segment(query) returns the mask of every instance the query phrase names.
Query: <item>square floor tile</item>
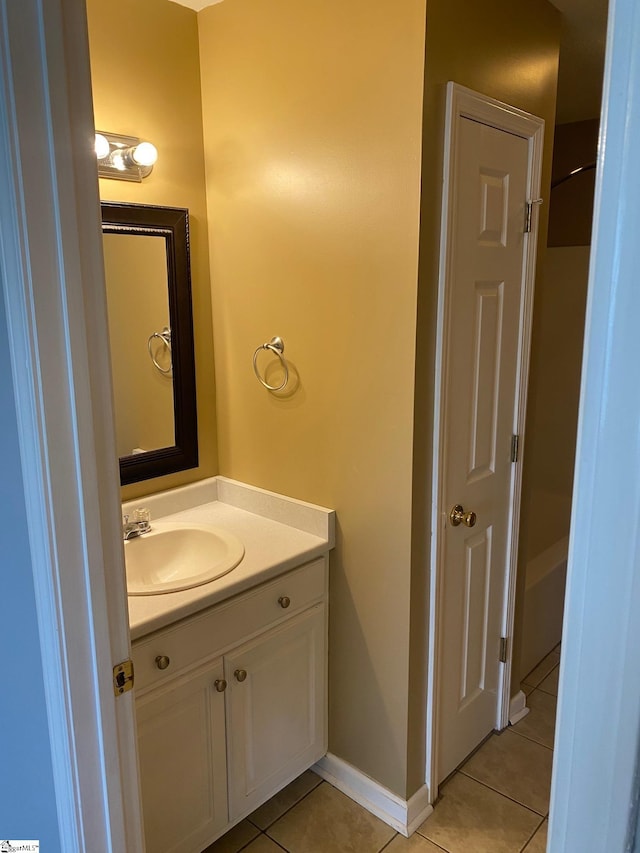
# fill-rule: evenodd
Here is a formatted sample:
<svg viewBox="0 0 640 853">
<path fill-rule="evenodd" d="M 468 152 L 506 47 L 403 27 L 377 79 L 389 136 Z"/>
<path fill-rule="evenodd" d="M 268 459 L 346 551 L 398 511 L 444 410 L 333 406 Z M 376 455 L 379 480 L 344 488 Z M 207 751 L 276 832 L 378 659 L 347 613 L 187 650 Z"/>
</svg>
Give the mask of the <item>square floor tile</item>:
<svg viewBox="0 0 640 853">
<path fill-rule="evenodd" d="M 267 830 L 267 834 L 291 853 L 377 853 L 396 835 L 393 829 L 324 781 Z"/>
<path fill-rule="evenodd" d="M 546 819 L 525 848 L 524 853 L 546 853 L 547 847 L 548 823 Z"/>
<path fill-rule="evenodd" d="M 440 800 L 435 807 L 432 815 L 419 827 L 418 832 L 450 853 L 519 853 L 534 831 L 540 820 L 538 815 L 476 781 L 458 773 L 442 788 Z"/>
<path fill-rule="evenodd" d="M 434 844 L 416 832 L 409 839 L 401 835 L 397 835 L 388 846 L 384 848 L 383 853 L 442 853 L 442 848 Z"/>
<path fill-rule="evenodd" d="M 283 853 L 282 848 L 265 835 L 260 834 L 248 847 L 243 848 L 242 853 Z"/>
<path fill-rule="evenodd" d="M 203 853 L 236 853 L 242 849 L 254 838 L 259 835 L 259 830 L 246 820 L 243 820 L 206 849 Z"/>
<path fill-rule="evenodd" d="M 551 672 L 539 685 L 539 689 L 547 693 L 557 697 L 558 693 L 559 679 L 559 666 L 556 666 Z"/>
<path fill-rule="evenodd" d="M 553 753 L 551 749 L 534 742 L 507 729 L 500 735 L 494 735 L 462 766 L 461 772 L 487 785 L 544 816 L 548 813 L 551 779 Z"/>
<path fill-rule="evenodd" d="M 319 776 L 309 769 L 297 778 L 249 816 L 249 820 L 258 827 L 263 830 L 272 824 L 318 785 L 322 782 Z"/>
<path fill-rule="evenodd" d="M 559 650 L 553 650 L 529 673 L 524 677 L 523 681 L 531 686 L 536 687 L 540 684 L 559 663 L 560 659 Z"/>
<path fill-rule="evenodd" d="M 528 697 L 527 702 L 530 711 L 522 720 L 512 727 L 512 731 L 522 736 L 527 737 L 550 748 L 554 747 L 554 742 L 557 701 L 555 697 L 543 692 L 538 688 Z"/>
</svg>

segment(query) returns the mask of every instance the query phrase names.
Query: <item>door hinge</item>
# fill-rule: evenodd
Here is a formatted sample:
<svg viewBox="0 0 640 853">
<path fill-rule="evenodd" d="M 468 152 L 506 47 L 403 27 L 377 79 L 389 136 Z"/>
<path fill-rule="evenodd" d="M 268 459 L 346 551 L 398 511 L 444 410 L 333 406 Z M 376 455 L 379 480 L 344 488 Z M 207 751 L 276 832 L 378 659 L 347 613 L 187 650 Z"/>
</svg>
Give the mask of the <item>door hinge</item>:
<svg viewBox="0 0 640 853">
<path fill-rule="evenodd" d="M 508 637 L 500 637 L 499 662 L 505 663 L 507 661 Z"/>
<path fill-rule="evenodd" d="M 513 433 L 511 443 L 511 462 L 516 463 L 519 458 L 519 435 Z"/>
<path fill-rule="evenodd" d="M 543 204 L 543 200 L 544 199 L 540 198 L 525 202 L 525 220 L 524 233 L 530 233 L 532 229 L 532 221 L 533 205 Z"/>
<path fill-rule="evenodd" d="M 129 659 L 113 667 L 113 683 L 115 696 L 119 696 L 133 689 L 134 683 L 134 670 L 133 661 Z"/>
</svg>

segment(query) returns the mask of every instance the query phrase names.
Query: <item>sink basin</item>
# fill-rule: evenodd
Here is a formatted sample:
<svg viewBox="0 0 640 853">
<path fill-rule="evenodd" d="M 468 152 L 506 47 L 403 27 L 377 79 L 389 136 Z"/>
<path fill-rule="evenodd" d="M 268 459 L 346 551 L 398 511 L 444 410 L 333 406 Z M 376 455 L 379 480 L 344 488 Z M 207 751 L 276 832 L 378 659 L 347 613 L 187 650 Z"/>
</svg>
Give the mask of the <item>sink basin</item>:
<svg viewBox="0 0 640 853">
<path fill-rule="evenodd" d="M 128 595 L 155 595 L 189 589 L 213 581 L 234 569 L 241 561 L 244 555 L 244 546 L 235 536 L 224 530 L 213 526 L 187 523 L 152 521 L 152 531 L 124 542 L 127 588 Z"/>
</svg>

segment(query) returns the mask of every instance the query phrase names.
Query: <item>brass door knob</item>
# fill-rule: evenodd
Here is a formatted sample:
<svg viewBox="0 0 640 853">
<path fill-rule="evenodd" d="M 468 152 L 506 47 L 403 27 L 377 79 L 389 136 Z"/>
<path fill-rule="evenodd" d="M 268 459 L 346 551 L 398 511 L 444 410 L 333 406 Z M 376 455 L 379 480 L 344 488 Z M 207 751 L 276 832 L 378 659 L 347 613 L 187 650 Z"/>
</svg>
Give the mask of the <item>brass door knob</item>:
<svg viewBox="0 0 640 853">
<path fill-rule="evenodd" d="M 165 655 L 160 655 L 155 658 L 155 662 L 158 669 L 163 670 L 167 669 L 170 664 L 170 658 Z"/>
<path fill-rule="evenodd" d="M 234 673 L 235 678 L 239 682 L 243 682 L 245 681 L 247 677 L 247 673 L 245 670 L 241 669 L 237 669 Z"/>
<path fill-rule="evenodd" d="M 461 523 L 470 528 L 475 526 L 477 518 L 475 512 L 471 511 L 467 512 L 466 513 L 462 505 L 457 504 L 450 510 L 449 518 L 452 526 L 459 526 Z"/>
<path fill-rule="evenodd" d="M 214 683 L 215 688 L 217 692 L 223 692 L 226 690 L 227 686 L 227 681 L 223 679 L 216 679 Z"/>
<path fill-rule="evenodd" d="M 287 596 L 281 596 L 278 600 L 278 602 L 283 609 L 285 609 L 289 607 L 291 602 L 289 597 Z"/>
</svg>

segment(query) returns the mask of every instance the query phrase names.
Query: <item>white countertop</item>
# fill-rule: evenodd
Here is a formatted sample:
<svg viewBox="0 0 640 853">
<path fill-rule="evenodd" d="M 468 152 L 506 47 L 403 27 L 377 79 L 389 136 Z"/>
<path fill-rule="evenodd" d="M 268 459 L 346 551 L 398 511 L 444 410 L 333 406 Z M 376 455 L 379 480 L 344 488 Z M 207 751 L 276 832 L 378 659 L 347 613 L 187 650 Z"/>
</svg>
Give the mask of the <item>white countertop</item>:
<svg viewBox="0 0 640 853">
<path fill-rule="evenodd" d="M 335 513 L 331 510 L 285 497 L 220 477 L 216 477 L 195 484 L 124 504 L 122 511 L 129 514 L 134 507 L 143 505 L 151 510 L 152 520 L 177 521 L 214 525 L 227 530 L 239 538 L 245 548 L 244 558 L 235 569 L 214 581 L 180 592 L 128 597 L 131 639 L 135 640 L 261 583 L 326 553 L 334 546 Z"/>
</svg>

